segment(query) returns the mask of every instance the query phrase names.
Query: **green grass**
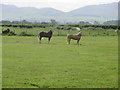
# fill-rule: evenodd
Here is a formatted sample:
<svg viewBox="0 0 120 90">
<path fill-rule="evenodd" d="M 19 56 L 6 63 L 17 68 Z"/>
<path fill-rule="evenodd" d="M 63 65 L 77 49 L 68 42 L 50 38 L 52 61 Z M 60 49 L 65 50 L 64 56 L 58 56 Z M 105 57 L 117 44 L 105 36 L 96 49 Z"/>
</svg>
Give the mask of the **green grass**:
<svg viewBox="0 0 120 90">
<path fill-rule="evenodd" d="M 118 86 L 118 57 L 117 40 L 118 42 L 117 36 L 99 36 L 95 37 L 91 36 L 83 36 L 81 40 L 81 45 L 76 45 L 76 41 L 71 40 L 71 45 L 67 45 L 66 38 L 65 36 L 56 36 L 52 37 L 51 42 L 50 44 L 47 43 L 47 39 L 42 40 L 42 44 L 38 44 L 37 37 L 8 36 L 3 36 L 3 48 L 2 52 L 3 58 L 3 88 L 117 88 Z"/>
</svg>

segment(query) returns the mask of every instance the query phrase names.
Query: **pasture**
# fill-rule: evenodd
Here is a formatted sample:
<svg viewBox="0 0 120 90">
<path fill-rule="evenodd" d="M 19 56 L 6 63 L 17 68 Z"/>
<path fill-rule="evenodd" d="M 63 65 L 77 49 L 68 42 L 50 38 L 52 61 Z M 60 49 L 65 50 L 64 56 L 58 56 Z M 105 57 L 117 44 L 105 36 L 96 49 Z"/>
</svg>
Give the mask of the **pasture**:
<svg viewBox="0 0 120 90">
<path fill-rule="evenodd" d="M 68 34 L 75 34 L 79 32 L 78 30 L 60 30 L 55 28 L 57 27 L 53 27 L 39 28 L 22 28 L 16 27 L 18 28 L 10 27 L 3 27 L 2 30 L 4 30 L 8 29 L 8 28 L 16 34 L 18 35 L 16 36 L 24 36 L 23 33 L 28 34 L 25 36 L 29 35 L 27 36 L 37 36 L 39 32 L 43 31 L 47 31 L 46 32 L 50 30 L 54 30 L 54 31 L 53 35 L 56 36 L 66 36 Z M 88 36 L 117 36 L 117 33 L 114 31 L 117 29 L 104 29 L 100 27 L 97 28 L 93 27 L 84 27 L 86 28 L 82 28 L 81 30 L 83 33 L 83 35 Z"/>
<path fill-rule="evenodd" d="M 3 70 L 2 87 L 5 88 L 117 88 L 118 86 L 118 40 L 117 36 L 95 36 L 97 37 L 89 36 L 83 36 L 80 42 L 81 45 L 77 45 L 75 41 L 71 40 L 71 45 L 68 45 L 66 41 L 66 36 L 56 36 L 54 35 L 51 40 L 50 44 L 47 43 L 47 39 L 42 40 L 42 44 L 38 44 L 37 36 L 30 36 L 32 37 L 24 36 L 2 36 L 2 50 Z"/>
</svg>

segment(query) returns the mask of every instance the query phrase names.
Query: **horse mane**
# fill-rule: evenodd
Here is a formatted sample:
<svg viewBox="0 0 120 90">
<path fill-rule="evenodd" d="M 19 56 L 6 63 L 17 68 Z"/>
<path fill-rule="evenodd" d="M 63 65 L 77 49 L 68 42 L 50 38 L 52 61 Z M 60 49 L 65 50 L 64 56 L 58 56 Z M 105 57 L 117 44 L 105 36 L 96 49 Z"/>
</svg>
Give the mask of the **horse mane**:
<svg viewBox="0 0 120 90">
<path fill-rule="evenodd" d="M 81 36 L 82 34 L 82 32 L 80 32 L 75 35 Z"/>
<path fill-rule="evenodd" d="M 53 33 L 53 31 L 51 30 L 47 33 Z"/>
<path fill-rule="evenodd" d="M 67 34 L 68 37 L 70 34 Z"/>
</svg>

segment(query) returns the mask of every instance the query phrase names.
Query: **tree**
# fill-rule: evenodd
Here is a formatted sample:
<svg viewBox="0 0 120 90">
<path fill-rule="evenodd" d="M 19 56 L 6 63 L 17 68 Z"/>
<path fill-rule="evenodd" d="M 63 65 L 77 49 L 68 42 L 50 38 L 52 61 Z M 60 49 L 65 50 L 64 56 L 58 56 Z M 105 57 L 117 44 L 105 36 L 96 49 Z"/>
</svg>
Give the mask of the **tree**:
<svg viewBox="0 0 120 90">
<path fill-rule="evenodd" d="M 22 20 L 21 23 L 24 24 L 32 24 L 26 20 Z"/>
<path fill-rule="evenodd" d="M 54 27 L 55 26 L 59 23 L 57 22 L 53 19 L 51 19 L 51 23 Z"/>
<path fill-rule="evenodd" d="M 101 24 L 97 21 L 94 21 L 94 25 L 99 25 Z"/>
<path fill-rule="evenodd" d="M 0 23 L 5 24 L 11 24 L 11 21 L 6 20 L 2 20 L 1 22 L 0 20 Z"/>
</svg>

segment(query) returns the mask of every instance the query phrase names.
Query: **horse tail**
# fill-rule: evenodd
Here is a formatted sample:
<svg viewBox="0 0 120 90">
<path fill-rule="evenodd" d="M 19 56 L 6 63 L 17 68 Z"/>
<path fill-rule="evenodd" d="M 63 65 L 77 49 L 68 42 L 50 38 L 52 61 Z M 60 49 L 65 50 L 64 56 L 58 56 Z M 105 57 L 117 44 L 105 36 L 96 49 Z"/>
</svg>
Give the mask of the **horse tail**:
<svg viewBox="0 0 120 90">
<path fill-rule="evenodd" d="M 40 39 L 40 35 L 38 35 L 38 42 Z M 43 40 L 45 38 L 42 37 L 41 39 Z"/>
<path fill-rule="evenodd" d="M 69 35 L 70 34 L 67 34 L 67 38 Z"/>
<path fill-rule="evenodd" d="M 67 34 L 67 40 L 69 40 L 69 35 L 71 34 Z"/>
<path fill-rule="evenodd" d="M 67 40 L 68 44 L 70 44 L 70 40 L 69 35 L 71 34 L 67 34 Z"/>
</svg>

